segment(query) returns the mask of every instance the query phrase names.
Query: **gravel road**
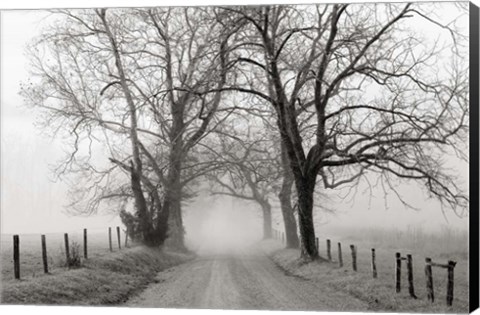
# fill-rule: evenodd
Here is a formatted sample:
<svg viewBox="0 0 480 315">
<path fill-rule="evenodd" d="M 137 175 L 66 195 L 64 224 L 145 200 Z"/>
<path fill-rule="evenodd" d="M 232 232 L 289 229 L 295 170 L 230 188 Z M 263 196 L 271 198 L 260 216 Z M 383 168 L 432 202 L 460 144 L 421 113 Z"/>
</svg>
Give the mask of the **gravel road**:
<svg viewBox="0 0 480 315">
<path fill-rule="evenodd" d="M 194 260 L 182 265 L 174 267 L 157 274 L 155 283 L 139 294 L 128 301 L 125 306 L 145 307 L 174 308 L 221 309 L 296 310 L 327 310 L 346 311 L 351 310 L 360 311 L 369 309 L 367 303 L 359 300 L 354 297 L 325 286 L 320 283 L 285 274 L 283 270 L 277 267 L 269 258 L 259 251 L 253 250 L 246 252 L 227 254 L 203 255 Z"/>
</svg>

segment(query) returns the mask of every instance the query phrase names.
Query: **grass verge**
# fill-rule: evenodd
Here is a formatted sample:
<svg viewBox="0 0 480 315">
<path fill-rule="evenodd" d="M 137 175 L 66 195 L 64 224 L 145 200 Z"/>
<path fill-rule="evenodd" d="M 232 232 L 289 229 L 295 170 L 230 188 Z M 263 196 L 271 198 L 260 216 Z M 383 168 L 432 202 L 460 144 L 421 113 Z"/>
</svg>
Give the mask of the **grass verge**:
<svg viewBox="0 0 480 315">
<path fill-rule="evenodd" d="M 73 269 L 57 274 L 52 274 L 26 280 L 18 280 L 2 281 L 1 304 L 31 304 L 62 305 L 114 305 L 126 301 L 128 297 L 144 288 L 155 279 L 155 274 L 159 272 L 192 259 L 193 255 L 170 252 L 139 246 L 99 258 L 89 259 L 83 262 L 83 266 L 78 269 Z"/>
</svg>

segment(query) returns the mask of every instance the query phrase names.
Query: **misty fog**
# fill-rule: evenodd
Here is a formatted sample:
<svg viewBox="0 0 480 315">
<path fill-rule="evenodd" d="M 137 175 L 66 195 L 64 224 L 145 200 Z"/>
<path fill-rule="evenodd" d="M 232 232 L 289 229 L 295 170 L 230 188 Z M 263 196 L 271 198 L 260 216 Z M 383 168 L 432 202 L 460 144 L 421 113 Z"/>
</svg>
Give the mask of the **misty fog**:
<svg viewBox="0 0 480 315">
<path fill-rule="evenodd" d="M 37 12 L 28 11 L 18 12 L 2 12 L 2 105 L 1 110 L 2 162 L 1 233 L 25 233 L 60 232 L 88 227 L 102 227 L 119 224 L 120 220 L 113 213 L 116 209 L 107 209 L 95 216 L 87 217 L 73 217 L 67 214 L 64 207 L 67 203 L 65 183 L 51 181 L 50 165 L 65 156 L 61 141 L 49 139 L 34 128 L 35 112 L 21 107 L 22 100 L 17 93 L 20 81 L 26 77 L 26 61 L 23 51 L 25 44 L 34 36 L 42 18 Z M 440 232 L 444 226 L 464 231 L 468 230 L 468 218 L 460 218 L 448 212 L 443 215 L 438 201 L 426 199 L 424 192 L 415 185 L 400 187 L 407 198 L 419 211 L 405 208 L 395 196 L 390 196 L 385 200 L 383 192 L 377 185 L 363 181 L 353 193 L 347 189 L 329 191 L 327 202 L 323 206 L 329 211 L 315 210 L 315 225 L 319 236 L 334 232 L 338 228 L 344 227 L 395 229 L 407 230 L 412 227 L 418 227 L 430 232 Z M 240 248 L 261 239 L 261 212 L 256 205 L 226 197 L 209 195 L 205 190 L 199 197 L 185 206 L 185 221 L 187 245 L 202 252 L 229 250 L 233 248 Z M 468 164 L 459 164 L 452 158 L 452 168 L 456 169 L 465 186 L 468 190 Z M 273 227 L 281 230 L 279 205 L 274 200 L 273 217 Z"/>
</svg>

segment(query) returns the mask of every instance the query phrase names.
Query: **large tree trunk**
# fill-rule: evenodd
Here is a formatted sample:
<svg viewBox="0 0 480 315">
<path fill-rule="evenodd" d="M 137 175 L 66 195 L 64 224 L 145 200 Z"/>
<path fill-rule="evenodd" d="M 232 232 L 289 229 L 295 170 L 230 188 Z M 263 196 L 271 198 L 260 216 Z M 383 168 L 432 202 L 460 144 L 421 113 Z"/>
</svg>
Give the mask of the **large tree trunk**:
<svg viewBox="0 0 480 315">
<path fill-rule="evenodd" d="M 282 188 L 278 196 L 279 197 L 286 235 L 286 248 L 299 248 L 299 240 L 297 232 L 297 226 L 291 202 L 291 192 L 293 181 L 284 179 L 283 178 Z"/>
<path fill-rule="evenodd" d="M 131 186 L 134 197 L 135 202 L 136 214 L 139 220 L 139 227 L 141 232 L 142 238 L 143 243 L 148 246 L 155 246 L 153 238 L 151 239 L 152 226 L 150 218 L 148 214 L 147 202 L 146 201 L 142 190 L 141 181 L 139 174 L 137 173 L 132 164 L 131 171 Z"/>
<path fill-rule="evenodd" d="M 272 236 L 272 218 L 271 207 L 270 202 L 266 201 L 261 203 L 263 218 L 263 239 L 270 239 Z"/>
<path fill-rule="evenodd" d="M 156 208 L 155 206 L 156 212 L 156 227 L 155 225 L 156 232 L 156 236 L 158 244 L 159 245 L 163 245 L 168 236 L 169 230 L 168 223 L 169 213 L 169 209 L 165 207 L 161 204 L 160 199 L 157 192 L 154 193 L 157 193 L 155 202 Z"/>
<path fill-rule="evenodd" d="M 301 258 L 308 262 L 318 258 L 318 253 L 315 242 L 315 235 L 313 217 L 313 194 L 314 192 L 316 175 L 307 174 L 307 176 L 302 178 L 298 178 L 295 180 L 298 197 L 298 212 L 301 242 Z"/>
<path fill-rule="evenodd" d="M 176 142 L 171 153 L 170 160 L 169 170 L 167 179 L 168 183 L 167 187 L 165 187 L 166 191 L 165 200 L 165 207 L 167 207 L 169 214 L 169 218 L 168 222 L 169 228 L 168 244 L 173 247 L 179 250 L 185 250 L 184 237 L 185 229 L 184 231 L 181 206 L 182 195 L 181 174 L 182 159 L 181 148 Z M 177 142 L 181 142 L 178 138 Z"/>
<path fill-rule="evenodd" d="M 178 200 L 174 200 L 170 208 L 170 213 L 169 224 L 170 228 L 169 239 L 169 245 L 177 249 L 182 251 L 186 250 L 184 240 L 185 230 L 183 224 L 182 211 L 181 206 L 181 202 Z"/>
<path fill-rule="evenodd" d="M 299 248 L 299 240 L 297 232 L 297 226 L 291 201 L 292 195 L 292 187 L 294 182 L 292 173 L 290 167 L 288 163 L 288 157 L 285 151 L 284 145 L 282 143 L 281 150 L 282 158 L 283 178 L 281 190 L 279 193 L 278 197 L 280 201 L 281 208 L 286 238 L 286 248 Z"/>
<path fill-rule="evenodd" d="M 120 81 L 119 81 L 129 109 L 130 119 L 130 128 L 129 132 L 132 149 L 131 184 L 138 216 L 140 221 L 140 228 L 142 232 L 143 241 L 146 245 L 153 246 L 159 245 L 163 243 L 163 239 L 157 235 L 153 225 L 153 217 L 149 212 L 146 200 L 142 189 L 141 180 L 143 173 L 143 167 L 140 152 L 140 143 L 137 132 L 137 108 L 130 90 L 127 77 L 125 73 L 119 48 L 114 35 L 111 31 L 106 15 L 106 9 L 101 9 L 96 12 L 101 19 L 105 28 L 105 32 L 108 37 L 114 57 L 116 67 Z M 160 203 L 157 207 L 161 208 Z"/>
</svg>

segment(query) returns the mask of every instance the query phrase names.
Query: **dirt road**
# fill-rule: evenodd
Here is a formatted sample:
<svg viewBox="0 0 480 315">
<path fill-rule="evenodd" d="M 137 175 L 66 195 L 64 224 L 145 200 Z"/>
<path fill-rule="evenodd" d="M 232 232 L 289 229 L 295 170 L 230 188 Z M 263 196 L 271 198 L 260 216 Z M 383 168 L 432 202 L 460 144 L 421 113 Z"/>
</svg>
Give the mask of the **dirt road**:
<svg viewBox="0 0 480 315">
<path fill-rule="evenodd" d="M 286 274 L 280 269 L 267 257 L 259 251 L 251 251 L 234 254 L 212 255 L 202 256 L 188 263 L 169 269 L 158 274 L 155 283 L 140 294 L 127 302 L 127 306 L 173 308 L 246 309 L 295 310 L 353 310 L 358 311 L 367 310 L 368 304 L 349 295 L 339 292 L 315 282 Z"/>
</svg>

